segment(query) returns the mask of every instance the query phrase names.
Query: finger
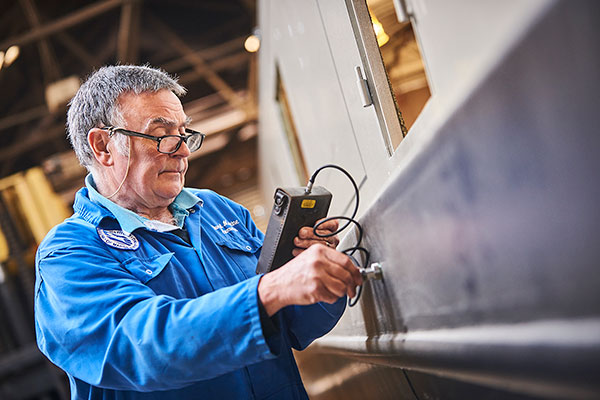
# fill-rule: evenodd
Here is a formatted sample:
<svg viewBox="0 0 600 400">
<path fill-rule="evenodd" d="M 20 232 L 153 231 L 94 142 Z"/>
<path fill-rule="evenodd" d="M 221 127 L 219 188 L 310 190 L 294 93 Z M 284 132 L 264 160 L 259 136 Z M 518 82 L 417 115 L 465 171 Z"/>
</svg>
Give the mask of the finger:
<svg viewBox="0 0 600 400">
<path fill-rule="evenodd" d="M 336 251 L 331 251 L 331 249 L 326 248 L 325 255 L 328 259 L 335 263 L 339 265 L 343 268 L 350 273 L 353 278 L 355 285 L 358 286 L 362 284 L 363 282 L 362 276 L 359 269 L 357 268 L 348 256 L 340 252 Z"/>
<path fill-rule="evenodd" d="M 324 239 L 301 239 L 297 237 L 295 238 L 294 239 L 294 244 L 296 247 L 305 249 L 313 245 L 318 244 L 322 244 L 326 246 L 331 248 L 335 248 L 336 247 L 336 243 L 332 243 L 332 241 Z"/>
<path fill-rule="evenodd" d="M 350 297 L 354 297 L 355 291 L 357 286 L 355 282 L 354 278 L 351 273 L 339 265 L 332 263 L 325 268 L 324 267 L 325 272 L 331 276 L 332 278 L 340 281 L 344 283 L 345 289 L 345 293 L 349 295 Z"/>
<path fill-rule="evenodd" d="M 319 238 L 319 236 L 315 235 L 315 233 L 314 228 L 310 227 L 301 227 L 298 233 L 298 237 L 305 239 L 315 238 Z M 332 230 L 319 228 L 317 231 L 318 234 L 322 236 L 326 235 L 330 235 L 336 230 Z"/>
<path fill-rule="evenodd" d="M 325 282 L 324 277 L 315 277 L 312 283 L 307 284 L 305 288 L 306 292 L 304 296 L 306 304 L 313 304 L 319 302 L 323 302 L 332 303 L 336 301 L 340 296 L 333 292 L 331 287 L 331 283 Z"/>
<path fill-rule="evenodd" d="M 326 238 L 327 241 L 332 244 L 333 244 L 334 249 L 339 243 L 339 239 L 337 235 L 333 235 L 335 236 L 330 236 Z"/>
<path fill-rule="evenodd" d="M 338 235 L 328 236 L 334 234 L 335 230 L 318 229 L 316 233 L 321 236 L 317 236 L 312 228 L 304 227 L 299 230 L 298 236 L 300 239 L 317 240 L 325 240 L 331 244 L 336 248 L 339 243 L 339 238 L 336 236 Z"/>
<path fill-rule="evenodd" d="M 321 245 L 310 247 L 310 253 L 317 253 L 320 260 L 320 270 L 326 272 L 334 277 L 344 279 L 345 276 L 346 280 L 345 283 L 350 293 L 354 293 L 356 287 L 362 284 L 363 280 L 359 270 L 352 262 L 348 256 L 340 252 L 333 250 Z"/>
<path fill-rule="evenodd" d="M 311 232 L 308 237 L 309 238 L 321 238 L 321 239 L 325 238 L 329 239 L 332 238 L 336 238 L 337 240 L 337 236 L 332 234 L 336 231 L 323 230 L 319 229 L 315 232 Z"/>
<path fill-rule="evenodd" d="M 337 219 L 333 219 L 325 222 L 319 226 L 319 230 L 328 230 L 332 232 L 334 232 L 338 229 L 339 225 L 339 221 Z M 320 223 L 323 219 L 320 220 L 319 219 L 315 225 L 315 226 Z"/>
<path fill-rule="evenodd" d="M 334 276 L 327 274 L 323 274 L 320 278 L 321 280 L 323 292 L 322 292 L 324 300 L 334 300 L 334 301 L 347 294 L 348 290 L 347 286 L 345 282 Z M 331 296 L 336 297 L 332 299 Z"/>
<path fill-rule="evenodd" d="M 305 239 L 309 238 L 313 236 L 313 228 L 311 227 L 302 227 L 299 231 L 298 233 L 298 237 Z"/>
<path fill-rule="evenodd" d="M 314 228 L 310 227 L 301 227 L 298 233 L 298 237 L 303 238 L 317 238 L 320 236 L 315 235 L 314 230 Z M 321 235 L 328 235 L 334 232 L 334 230 L 324 229 L 319 229 L 318 228 L 317 233 Z"/>
<path fill-rule="evenodd" d="M 321 235 L 328 235 L 333 233 L 338 229 L 338 225 L 337 220 L 328 221 L 319 227 L 316 231 Z M 314 234 L 314 228 L 305 226 L 305 227 L 300 228 L 298 235 L 299 237 L 304 238 L 319 237 Z"/>
</svg>

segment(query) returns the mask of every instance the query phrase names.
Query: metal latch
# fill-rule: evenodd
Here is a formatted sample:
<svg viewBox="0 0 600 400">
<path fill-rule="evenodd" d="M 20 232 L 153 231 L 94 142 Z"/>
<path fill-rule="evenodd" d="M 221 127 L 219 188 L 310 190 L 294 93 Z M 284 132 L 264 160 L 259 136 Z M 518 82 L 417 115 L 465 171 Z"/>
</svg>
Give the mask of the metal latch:
<svg viewBox="0 0 600 400">
<path fill-rule="evenodd" d="M 372 98 L 369 89 L 367 80 L 363 76 L 362 71 L 360 66 L 357 66 L 356 69 L 357 79 L 358 77 L 357 83 L 363 104 L 363 107 L 367 107 L 373 104 Z"/>
</svg>

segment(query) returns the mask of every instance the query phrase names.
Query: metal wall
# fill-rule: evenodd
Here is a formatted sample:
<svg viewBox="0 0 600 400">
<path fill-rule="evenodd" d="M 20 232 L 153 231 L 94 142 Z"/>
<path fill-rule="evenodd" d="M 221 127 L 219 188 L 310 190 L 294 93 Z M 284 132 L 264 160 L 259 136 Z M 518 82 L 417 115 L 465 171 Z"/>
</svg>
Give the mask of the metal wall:
<svg viewBox="0 0 600 400">
<path fill-rule="evenodd" d="M 373 261 L 382 262 L 385 280 L 367 283 L 358 307 L 347 310 L 337 327 L 298 358 L 306 367 L 303 372 L 308 391 L 314 399 L 355 398 L 600 398 L 600 274 L 596 273 L 600 252 L 599 138 L 595 130 L 600 94 L 600 55 L 598 49 L 600 5 L 594 1 L 536 1 L 480 2 L 408 1 L 430 79 L 432 98 L 394 154 L 387 154 L 386 131 L 396 129 L 378 115 L 388 102 L 377 58 L 373 56 L 373 38 L 365 34 L 364 5 L 359 1 L 263 1 L 258 4 L 263 41 L 260 57 L 260 146 L 264 196 L 271 196 L 274 186 L 297 184 L 274 97 L 274 69 L 276 64 L 285 83 L 309 170 L 331 161 L 348 168 L 361 183 L 362 205 L 360 215 Z M 338 197 L 337 214 L 351 200 L 345 180 L 331 174 L 318 179 Z M 364 108 L 357 92 L 355 66 L 365 69 L 375 105 Z"/>
</svg>

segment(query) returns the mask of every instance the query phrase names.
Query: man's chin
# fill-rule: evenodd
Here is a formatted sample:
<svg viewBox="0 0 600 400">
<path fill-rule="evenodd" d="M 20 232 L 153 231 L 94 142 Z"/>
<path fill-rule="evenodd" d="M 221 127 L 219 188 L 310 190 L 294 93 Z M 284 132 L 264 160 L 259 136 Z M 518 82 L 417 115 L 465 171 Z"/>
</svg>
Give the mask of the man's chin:
<svg viewBox="0 0 600 400">
<path fill-rule="evenodd" d="M 162 197 L 167 198 L 174 198 L 182 191 L 184 184 L 184 177 L 179 173 L 161 173 L 159 177 L 156 193 Z"/>
<path fill-rule="evenodd" d="M 184 185 L 180 184 L 176 184 L 178 185 L 172 185 L 166 186 L 166 185 L 158 189 L 155 193 L 161 198 L 169 202 L 169 204 L 177 197 L 182 190 Z"/>
</svg>

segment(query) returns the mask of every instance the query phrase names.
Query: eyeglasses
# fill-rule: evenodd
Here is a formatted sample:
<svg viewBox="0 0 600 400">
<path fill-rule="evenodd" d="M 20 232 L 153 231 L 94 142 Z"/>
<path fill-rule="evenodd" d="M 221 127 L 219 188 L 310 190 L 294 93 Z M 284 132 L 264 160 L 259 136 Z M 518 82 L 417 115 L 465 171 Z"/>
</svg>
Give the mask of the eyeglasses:
<svg viewBox="0 0 600 400">
<path fill-rule="evenodd" d="M 114 133 L 120 133 L 129 136 L 139 137 L 149 139 L 157 142 L 157 151 L 164 154 L 171 154 L 177 152 L 181 146 L 182 142 L 185 142 L 191 152 L 198 150 L 202 145 L 206 134 L 186 128 L 185 131 L 188 135 L 187 136 L 181 135 L 168 135 L 157 137 L 121 128 L 111 126 L 107 126 L 100 129 L 108 131 L 111 138 Z"/>
</svg>

